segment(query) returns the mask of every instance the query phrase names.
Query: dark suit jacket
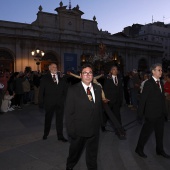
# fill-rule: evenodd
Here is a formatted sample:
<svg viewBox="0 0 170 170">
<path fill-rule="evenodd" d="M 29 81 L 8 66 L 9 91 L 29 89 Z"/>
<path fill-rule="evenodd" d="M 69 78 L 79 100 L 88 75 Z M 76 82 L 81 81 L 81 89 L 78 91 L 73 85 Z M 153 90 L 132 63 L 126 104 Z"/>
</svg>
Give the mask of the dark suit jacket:
<svg viewBox="0 0 170 170">
<path fill-rule="evenodd" d="M 40 105 L 44 104 L 45 108 L 49 107 L 53 105 L 64 105 L 64 101 L 66 96 L 67 90 L 67 85 L 66 81 L 62 78 L 58 77 L 59 81 L 59 83 L 54 83 L 54 82 L 50 73 L 47 73 L 47 74 L 43 76 L 40 83 L 39 96 L 39 101 Z"/>
<path fill-rule="evenodd" d="M 153 78 L 151 78 L 145 82 L 143 90 L 141 95 L 140 98 L 138 110 L 138 114 L 141 118 L 143 115 L 147 118 L 152 118 L 150 119 L 156 118 L 168 116 L 167 115 L 165 103 L 164 89 L 162 84 L 161 82 L 162 91 L 162 93 L 160 89 Z"/>
<path fill-rule="evenodd" d="M 68 135 L 72 137 L 75 136 L 90 137 L 94 135 L 99 133 L 99 129 L 101 125 L 102 112 L 101 93 L 101 89 L 99 85 L 93 84 L 93 87 L 95 95 L 95 104 L 91 103 L 88 98 L 83 86 L 81 82 L 71 86 L 68 90 L 65 106 L 64 113 L 66 116 L 66 124 Z"/>
<path fill-rule="evenodd" d="M 117 86 L 115 85 L 113 80 L 112 77 L 111 78 L 107 78 L 104 83 L 104 90 L 106 98 L 110 100 L 109 103 L 109 104 L 113 105 L 111 104 L 118 103 L 121 107 L 123 100 L 123 92 L 122 81 L 118 76 L 118 84 Z"/>
</svg>

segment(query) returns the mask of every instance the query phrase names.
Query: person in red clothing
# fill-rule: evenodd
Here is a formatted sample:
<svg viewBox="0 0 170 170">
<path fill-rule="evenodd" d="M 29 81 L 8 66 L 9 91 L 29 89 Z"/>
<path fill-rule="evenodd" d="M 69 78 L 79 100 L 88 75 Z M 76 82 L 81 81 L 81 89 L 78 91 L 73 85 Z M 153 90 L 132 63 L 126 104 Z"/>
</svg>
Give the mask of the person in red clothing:
<svg viewBox="0 0 170 170">
<path fill-rule="evenodd" d="M 164 85 L 164 89 L 166 98 L 166 106 L 168 114 L 168 120 L 170 120 L 170 75 L 169 73 L 166 77 L 167 79 Z"/>
</svg>

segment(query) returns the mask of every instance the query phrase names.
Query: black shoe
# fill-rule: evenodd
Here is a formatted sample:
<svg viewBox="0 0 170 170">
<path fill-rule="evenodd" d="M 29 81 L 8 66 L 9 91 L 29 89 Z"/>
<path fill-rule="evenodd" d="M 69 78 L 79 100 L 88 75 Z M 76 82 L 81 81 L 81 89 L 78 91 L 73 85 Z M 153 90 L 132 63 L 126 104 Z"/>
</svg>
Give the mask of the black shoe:
<svg viewBox="0 0 170 170">
<path fill-rule="evenodd" d="M 115 134 L 117 135 L 120 140 L 126 140 L 126 134 L 124 130 L 125 129 L 120 128 L 115 130 Z"/>
<path fill-rule="evenodd" d="M 48 137 L 44 135 L 43 138 L 43 140 L 46 140 L 47 138 Z"/>
<path fill-rule="evenodd" d="M 163 156 L 165 158 L 170 158 L 170 155 L 166 154 L 163 150 L 162 152 L 157 152 L 156 151 L 157 155 Z"/>
<path fill-rule="evenodd" d="M 73 170 L 73 168 L 68 168 L 67 166 L 66 170 Z"/>
<path fill-rule="evenodd" d="M 63 142 L 67 142 L 68 140 L 63 137 L 62 138 L 58 138 L 58 140 Z"/>
<path fill-rule="evenodd" d="M 147 158 L 147 155 L 142 151 L 138 149 L 135 150 L 135 151 L 139 156 L 143 158 Z"/>
</svg>

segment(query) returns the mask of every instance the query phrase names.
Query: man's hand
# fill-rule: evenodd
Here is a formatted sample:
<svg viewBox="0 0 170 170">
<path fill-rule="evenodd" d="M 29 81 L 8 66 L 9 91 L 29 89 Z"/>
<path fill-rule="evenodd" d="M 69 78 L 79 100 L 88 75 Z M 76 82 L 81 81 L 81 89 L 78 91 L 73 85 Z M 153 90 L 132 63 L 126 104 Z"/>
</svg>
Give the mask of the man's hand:
<svg viewBox="0 0 170 170">
<path fill-rule="evenodd" d="M 71 72 L 69 71 L 67 71 L 67 73 L 69 76 Z"/>
</svg>

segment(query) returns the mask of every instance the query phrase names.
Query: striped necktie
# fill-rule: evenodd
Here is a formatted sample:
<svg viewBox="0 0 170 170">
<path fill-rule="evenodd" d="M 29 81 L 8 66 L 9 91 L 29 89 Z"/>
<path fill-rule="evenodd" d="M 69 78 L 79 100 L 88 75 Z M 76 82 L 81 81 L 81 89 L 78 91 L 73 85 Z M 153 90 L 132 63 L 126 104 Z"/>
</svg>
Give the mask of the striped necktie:
<svg viewBox="0 0 170 170">
<path fill-rule="evenodd" d="M 91 100 L 89 101 L 94 103 L 94 101 L 92 95 L 92 94 L 89 87 L 87 87 L 87 93 L 88 99 Z"/>
</svg>

